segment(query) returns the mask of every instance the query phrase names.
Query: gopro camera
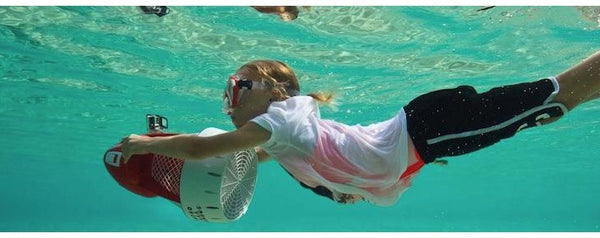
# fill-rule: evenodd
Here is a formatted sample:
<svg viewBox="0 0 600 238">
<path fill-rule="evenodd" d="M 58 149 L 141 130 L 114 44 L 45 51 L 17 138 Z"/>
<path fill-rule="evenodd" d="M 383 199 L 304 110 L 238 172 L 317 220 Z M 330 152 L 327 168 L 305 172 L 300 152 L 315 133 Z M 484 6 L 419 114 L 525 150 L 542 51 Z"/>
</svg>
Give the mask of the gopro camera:
<svg viewBox="0 0 600 238">
<path fill-rule="evenodd" d="M 146 116 L 147 128 L 148 132 L 152 132 L 161 131 L 165 129 L 168 129 L 168 119 L 165 117 L 159 115 L 153 114 L 147 114 Z"/>
</svg>

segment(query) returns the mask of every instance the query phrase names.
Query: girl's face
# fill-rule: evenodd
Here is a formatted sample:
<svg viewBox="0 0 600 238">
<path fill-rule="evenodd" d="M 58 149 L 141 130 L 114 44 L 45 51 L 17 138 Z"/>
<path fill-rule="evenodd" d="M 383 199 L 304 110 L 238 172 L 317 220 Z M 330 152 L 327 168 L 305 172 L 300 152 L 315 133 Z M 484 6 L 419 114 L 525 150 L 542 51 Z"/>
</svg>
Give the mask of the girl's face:
<svg viewBox="0 0 600 238">
<path fill-rule="evenodd" d="M 225 113 L 229 115 L 235 127 L 239 128 L 255 117 L 266 112 L 271 101 L 272 95 L 272 90 L 267 87 L 256 87 L 260 83 L 254 80 L 252 89 L 248 89 L 243 87 L 238 90 L 240 97 L 232 98 L 235 96 L 227 94 L 228 97 L 226 101 L 229 100 L 235 101 L 235 105 L 227 106 L 226 104 Z M 241 77 L 245 77 L 243 70 L 240 70 L 236 73 Z"/>
</svg>

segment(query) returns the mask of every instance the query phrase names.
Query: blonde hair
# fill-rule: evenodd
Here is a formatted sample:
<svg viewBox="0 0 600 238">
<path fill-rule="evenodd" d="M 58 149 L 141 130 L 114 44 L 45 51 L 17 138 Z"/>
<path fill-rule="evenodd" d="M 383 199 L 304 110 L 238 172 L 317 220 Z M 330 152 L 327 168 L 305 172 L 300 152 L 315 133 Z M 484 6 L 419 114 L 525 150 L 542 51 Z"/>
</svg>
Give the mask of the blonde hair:
<svg viewBox="0 0 600 238">
<path fill-rule="evenodd" d="M 244 70 L 245 76 L 252 80 L 259 80 L 273 87 L 282 100 L 298 95 L 300 91 L 300 86 L 297 78 L 292 68 L 283 62 L 272 60 L 257 60 L 244 64 L 239 70 Z M 306 94 L 322 104 L 328 104 L 333 103 L 334 97 L 332 93 L 316 92 Z"/>
</svg>

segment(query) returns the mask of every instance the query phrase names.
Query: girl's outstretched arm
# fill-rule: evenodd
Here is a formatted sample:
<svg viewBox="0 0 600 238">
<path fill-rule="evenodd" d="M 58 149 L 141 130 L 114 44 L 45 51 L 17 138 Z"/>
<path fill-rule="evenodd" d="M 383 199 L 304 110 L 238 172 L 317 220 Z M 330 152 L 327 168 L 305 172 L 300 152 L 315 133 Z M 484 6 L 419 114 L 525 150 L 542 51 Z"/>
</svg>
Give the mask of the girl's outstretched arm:
<svg viewBox="0 0 600 238">
<path fill-rule="evenodd" d="M 122 153 L 126 163 L 132 155 L 152 153 L 176 158 L 195 159 L 203 159 L 215 156 L 237 151 L 255 147 L 267 141 L 270 137 L 271 133 L 254 123 L 250 122 L 234 131 L 207 137 L 203 137 L 192 134 L 183 134 L 166 137 L 151 137 L 136 135 L 133 134 L 123 139 L 122 144 Z"/>
</svg>

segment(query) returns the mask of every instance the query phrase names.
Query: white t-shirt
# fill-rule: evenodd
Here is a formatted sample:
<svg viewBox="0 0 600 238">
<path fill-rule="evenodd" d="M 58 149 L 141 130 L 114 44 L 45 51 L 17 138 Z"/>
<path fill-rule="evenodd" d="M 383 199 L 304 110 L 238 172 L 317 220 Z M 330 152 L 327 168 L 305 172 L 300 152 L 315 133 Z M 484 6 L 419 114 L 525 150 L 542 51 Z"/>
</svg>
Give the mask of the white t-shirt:
<svg viewBox="0 0 600 238">
<path fill-rule="evenodd" d="M 267 112 L 251 120 L 271 133 L 270 139 L 261 146 L 269 155 L 273 157 L 298 180 L 311 187 L 323 186 L 332 191 L 335 197 L 345 194 L 356 194 L 360 195 L 370 202 L 381 206 L 391 206 L 398 200 L 401 194 L 410 186 L 410 182 L 422 165 L 422 162 L 408 174 L 403 175 L 407 168 L 420 162 L 416 154 L 407 132 L 405 112 L 402 108 L 396 116 L 388 120 L 366 126 L 357 125 L 351 126 L 329 120 L 321 119 L 319 109 L 316 100 L 308 96 L 296 96 L 283 101 L 271 103 Z"/>
</svg>

